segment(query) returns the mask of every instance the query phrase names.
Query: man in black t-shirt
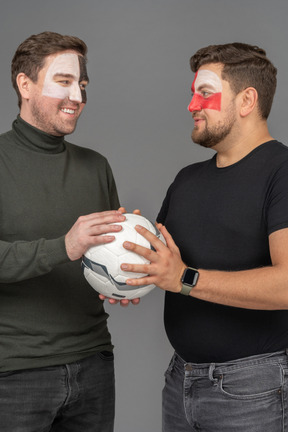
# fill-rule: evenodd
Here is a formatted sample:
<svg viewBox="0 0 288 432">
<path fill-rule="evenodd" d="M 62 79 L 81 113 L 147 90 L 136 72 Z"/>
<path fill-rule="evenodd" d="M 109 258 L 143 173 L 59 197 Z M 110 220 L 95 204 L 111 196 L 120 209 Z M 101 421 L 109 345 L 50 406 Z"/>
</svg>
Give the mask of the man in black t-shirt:
<svg viewBox="0 0 288 432">
<path fill-rule="evenodd" d="M 152 263 L 143 266 L 128 264 L 123 265 L 124 270 L 146 273 L 147 277 L 129 280 L 130 285 L 154 284 L 166 291 L 165 306 L 165 325 L 168 337 L 175 351 L 166 374 L 166 382 L 163 394 L 163 432 L 172 432 L 204 430 L 208 432 L 281 431 L 287 422 L 287 384 L 288 362 L 286 351 L 288 341 L 288 148 L 271 137 L 266 124 L 276 88 L 276 69 L 267 58 L 264 50 L 247 44 L 235 43 L 201 48 L 190 60 L 191 68 L 195 75 L 192 85 L 193 96 L 188 108 L 194 121 L 192 141 L 217 152 L 211 160 L 191 165 L 181 170 L 168 191 L 157 219 L 159 228 L 167 241 L 167 247 L 142 227 L 136 229 L 153 244 L 153 251 L 125 242 L 125 247 L 147 258 Z"/>
</svg>

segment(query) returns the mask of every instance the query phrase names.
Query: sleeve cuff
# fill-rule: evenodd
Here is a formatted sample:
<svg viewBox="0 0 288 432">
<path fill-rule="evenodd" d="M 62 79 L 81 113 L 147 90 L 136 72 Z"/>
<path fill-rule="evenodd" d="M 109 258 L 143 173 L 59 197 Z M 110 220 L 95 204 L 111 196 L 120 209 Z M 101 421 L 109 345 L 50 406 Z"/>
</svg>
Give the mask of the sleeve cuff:
<svg viewBox="0 0 288 432">
<path fill-rule="evenodd" d="M 55 239 L 46 240 L 45 244 L 45 248 L 47 260 L 49 266 L 53 267 L 57 265 L 65 263 L 70 262 L 70 260 L 67 254 L 65 244 L 65 236 L 62 236 L 61 238 Z"/>
</svg>

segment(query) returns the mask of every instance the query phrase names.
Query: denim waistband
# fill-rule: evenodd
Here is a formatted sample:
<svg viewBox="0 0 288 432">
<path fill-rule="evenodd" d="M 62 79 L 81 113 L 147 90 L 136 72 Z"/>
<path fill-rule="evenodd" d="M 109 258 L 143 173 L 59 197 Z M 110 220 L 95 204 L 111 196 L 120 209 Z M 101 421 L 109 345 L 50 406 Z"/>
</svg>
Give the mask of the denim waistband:
<svg viewBox="0 0 288 432">
<path fill-rule="evenodd" d="M 214 372 L 219 374 L 234 370 L 245 367 L 251 367 L 266 363 L 273 364 L 287 364 L 288 358 L 288 349 L 282 351 L 257 355 L 252 356 L 225 362 L 221 363 L 192 363 L 186 362 L 176 353 L 174 354 L 171 367 L 175 366 L 185 372 L 192 376 L 201 376 L 210 375 L 212 369 L 214 374 Z"/>
</svg>

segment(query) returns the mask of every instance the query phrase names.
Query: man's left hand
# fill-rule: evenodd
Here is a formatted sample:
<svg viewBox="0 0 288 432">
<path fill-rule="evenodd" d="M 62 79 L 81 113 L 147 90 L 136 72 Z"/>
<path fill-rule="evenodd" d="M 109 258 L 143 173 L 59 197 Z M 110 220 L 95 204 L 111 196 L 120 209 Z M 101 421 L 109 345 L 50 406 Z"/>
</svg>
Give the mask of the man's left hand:
<svg viewBox="0 0 288 432">
<path fill-rule="evenodd" d="M 172 237 L 167 230 L 162 224 L 157 224 L 157 227 L 164 237 L 166 241 L 166 245 L 156 236 L 144 227 L 140 226 L 135 227 L 136 231 L 148 240 L 154 248 L 155 251 L 130 242 L 124 242 L 124 248 L 135 253 L 142 256 L 148 260 L 151 264 L 134 264 L 124 263 L 120 266 L 122 270 L 130 272 L 143 273 L 148 275 L 141 278 L 129 279 L 126 280 L 127 285 L 131 285 L 133 286 L 154 284 L 165 291 L 180 292 L 182 287 L 181 281 L 181 277 L 186 267 L 181 258 L 181 254 Z"/>
<path fill-rule="evenodd" d="M 126 299 L 118 300 L 110 298 L 107 297 L 101 294 L 99 294 L 99 298 L 102 300 L 108 300 L 110 304 L 116 305 L 114 304 L 120 303 L 121 306 L 126 307 L 131 303 L 134 305 L 138 305 L 140 301 L 140 298 L 132 299 L 133 300 Z"/>
</svg>

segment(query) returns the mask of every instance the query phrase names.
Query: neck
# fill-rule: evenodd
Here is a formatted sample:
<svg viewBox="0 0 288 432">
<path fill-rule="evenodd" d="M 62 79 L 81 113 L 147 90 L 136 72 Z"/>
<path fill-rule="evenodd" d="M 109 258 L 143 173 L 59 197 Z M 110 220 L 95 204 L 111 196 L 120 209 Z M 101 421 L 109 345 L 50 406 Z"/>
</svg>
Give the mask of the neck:
<svg viewBox="0 0 288 432">
<path fill-rule="evenodd" d="M 229 137 L 227 140 L 220 143 L 213 148 L 217 153 L 216 163 L 219 168 L 228 166 L 234 164 L 243 158 L 257 147 L 262 144 L 273 139 L 268 130 L 266 121 L 262 121 L 258 126 L 254 124 L 244 130 L 242 134 L 238 132 L 237 137 Z"/>
<path fill-rule="evenodd" d="M 16 120 L 13 123 L 13 130 L 15 134 L 15 141 L 22 146 L 34 151 L 53 154 L 59 153 L 65 150 L 65 144 L 63 136 L 56 136 L 50 135 L 36 128 L 24 120 L 18 115 Z"/>
</svg>

